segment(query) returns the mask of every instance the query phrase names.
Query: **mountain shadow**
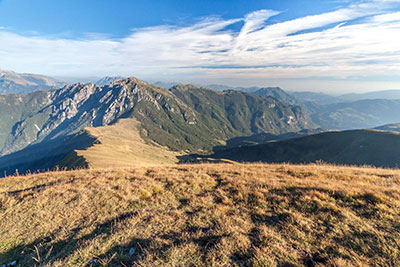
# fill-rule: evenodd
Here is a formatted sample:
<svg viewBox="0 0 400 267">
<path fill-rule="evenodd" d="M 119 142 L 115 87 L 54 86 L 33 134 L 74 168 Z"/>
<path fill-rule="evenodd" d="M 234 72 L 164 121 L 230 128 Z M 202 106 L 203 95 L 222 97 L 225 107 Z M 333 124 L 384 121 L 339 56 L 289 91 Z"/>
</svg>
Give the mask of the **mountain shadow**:
<svg viewBox="0 0 400 267">
<path fill-rule="evenodd" d="M 239 147 L 216 151 L 210 158 L 217 159 L 226 159 L 241 162 L 293 163 L 298 164 L 322 161 L 328 163 L 351 165 L 370 165 L 380 167 L 384 167 L 397 168 L 400 164 L 400 134 L 392 132 L 388 132 L 372 130 L 350 130 L 348 131 L 332 131 L 291 139 Z"/>
</svg>

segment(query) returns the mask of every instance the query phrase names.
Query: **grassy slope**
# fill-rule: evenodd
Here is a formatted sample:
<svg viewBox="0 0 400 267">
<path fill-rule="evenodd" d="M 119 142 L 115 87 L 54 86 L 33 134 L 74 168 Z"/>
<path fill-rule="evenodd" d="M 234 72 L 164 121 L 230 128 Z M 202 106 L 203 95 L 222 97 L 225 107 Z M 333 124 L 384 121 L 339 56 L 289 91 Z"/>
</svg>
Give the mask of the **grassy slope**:
<svg viewBox="0 0 400 267">
<path fill-rule="evenodd" d="M 135 119 L 121 119 L 119 122 L 111 126 L 107 126 L 85 129 L 98 140 L 95 144 L 84 150 L 77 151 L 77 155 L 84 158 L 90 168 L 129 167 L 145 166 L 176 163 L 178 154 L 158 145 L 146 143 L 141 137 L 138 130 L 139 124 Z"/>
<path fill-rule="evenodd" d="M 35 264 L 58 266 L 83 266 L 93 259 L 98 259 L 98 263 L 106 265 L 129 266 L 135 263 L 140 266 L 170 265 L 179 266 L 220 266 L 224 265 L 291 266 L 320 264 L 331 266 L 400 266 L 400 171 L 379 169 L 314 165 L 305 166 L 250 164 L 220 164 L 216 165 L 184 165 L 169 167 L 55 172 L 22 177 L 11 177 L 0 180 L 0 264 L 16 261 L 23 266 L 31 266 Z M 128 256 L 131 248 L 136 248 L 134 255 Z"/>
<path fill-rule="evenodd" d="M 387 167 L 396 167 L 400 165 L 400 133 L 388 132 L 372 130 L 353 130 L 339 132 L 333 131 L 286 140 L 261 144 L 257 145 L 234 148 L 218 152 L 213 157 L 248 162 L 279 162 L 306 163 L 315 162 L 319 160 L 332 163 L 351 165 L 369 165 Z"/>
<path fill-rule="evenodd" d="M 3 149 L 9 135 L 12 131 L 15 124 L 23 118 L 37 112 L 46 102 L 47 97 L 48 93 L 43 91 L 39 91 L 30 94 L 24 95 L 0 95 L 0 153 L 2 149 Z M 31 137 L 26 136 L 27 140 Z"/>
<path fill-rule="evenodd" d="M 228 139 L 239 136 L 263 133 L 280 134 L 314 128 L 314 126 L 303 113 L 300 107 L 291 106 L 274 98 L 268 97 L 261 97 L 251 94 L 235 91 L 218 92 L 213 90 L 187 85 L 189 86 L 176 86 L 170 91 L 198 112 L 202 121 L 205 121 L 207 126 L 213 129 L 217 129 L 225 134 L 224 139 Z M 290 117 L 292 117 L 292 122 L 288 123 Z"/>
<path fill-rule="evenodd" d="M 311 116 L 311 119 L 322 128 L 331 129 L 350 129 L 369 128 L 390 123 L 397 122 L 400 115 L 400 100 L 378 99 L 367 99 L 353 102 L 335 103 L 318 107 Z"/>
<path fill-rule="evenodd" d="M 37 92 L 23 96 L 17 95 L 0 96 L 0 122 L 0 153 L 7 155 L 0 158 L 0 173 L 15 173 L 16 168 L 22 173 L 28 170 L 32 172 L 45 169 L 53 169 L 56 165 L 69 167 L 86 166 L 87 162 L 81 160 L 72 150 L 83 149 L 92 144 L 85 146 L 81 142 L 81 131 L 88 126 L 101 126 L 105 123 L 113 124 L 122 118 L 132 118 L 140 122 L 139 130 L 141 138 L 148 143 L 156 143 L 176 152 L 187 152 L 203 154 L 211 152 L 214 147 L 224 145 L 231 139 L 244 136 L 259 135 L 265 133 L 277 134 L 297 131 L 310 128 L 314 126 L 298 107 L 290 106 L 272 98 L 258 97 L 254 95 L 231 91 L 223 93 L 191 86 L 181 86 L 171 91 L 143 82 L 135 78 L 131 78 L 113 83 L 110 87 L 95 88 L 90 84 L 76 84 L 52 92 L 50 97 L 49 92 Z M 104 144 L 102 150 L 96 147 L 91 155 L 105 152 L 105 156 L 94 156 L 108 163 L 110 158 L 114 163 L 119 156 L 118 166 L 131 166 L 130 160 L 144 159 L 145 164 L 153 163 L 154 154 L 158 156 L 156 162 L 172 163 L 176 161 L 174 153 L 164 153 L 165 149 L 139 148 L 148 152 L 138 158 L 123 146 L 136 146 L 142 143 L 141 139 L 138 143 L 137 128 L 132 135 L 122 129 L 124 138 L 114 135 L 103 139 L 103 144 L 109 142 L 108 149 Z M 119 143 L 117 151 L 110 146 Z M 66 146 L 65 138 L 70 141 Z M 74 145 L 75 140 L 80 144 Z M 98 132 L 94 128 L 92 132 Z M 109 129 L 108 134 L 113 132 Z"/>
</svg>

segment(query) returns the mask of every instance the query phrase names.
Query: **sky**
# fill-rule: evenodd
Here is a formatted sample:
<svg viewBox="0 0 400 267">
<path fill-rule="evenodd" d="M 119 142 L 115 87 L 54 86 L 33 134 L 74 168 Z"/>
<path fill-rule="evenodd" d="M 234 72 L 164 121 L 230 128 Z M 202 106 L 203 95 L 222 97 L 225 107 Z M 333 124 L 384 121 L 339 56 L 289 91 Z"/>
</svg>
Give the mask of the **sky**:
<svg viewBox="0 0 400 267">
<path fill-rule="evenodd" d="M 42 74 L 66 79 L 73 77 L 77 79 L 117 75 L 137 77 L 144 80 L 205 84 L 222 84 L 234 86 L 279 86 L 287 90 L 335 93 L 361 92 L 394 89 L 400 89 L 400 0 L 246 0 L 151 0 L 0 0 L 0 68 L 18 72 Z"/>
</svg>

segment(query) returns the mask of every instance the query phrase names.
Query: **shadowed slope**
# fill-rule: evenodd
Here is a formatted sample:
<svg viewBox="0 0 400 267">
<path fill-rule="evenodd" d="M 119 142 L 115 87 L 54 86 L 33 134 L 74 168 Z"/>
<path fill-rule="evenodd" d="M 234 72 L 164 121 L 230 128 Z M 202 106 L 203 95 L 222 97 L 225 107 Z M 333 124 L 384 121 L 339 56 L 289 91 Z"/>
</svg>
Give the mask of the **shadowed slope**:
<svg viewBox="0 0 400 267">
<path fill-rule="evenodd" d="M 388 132 L 371 130 L 353 130 L 339 132 L 333 131 L 292 139 L 249 146 L 246 146 L 219 151 L 212 156 L 218 158 L 222 158 L 244 162 L 279 162 L 306 163 L 315 162 L 321 160 L 325 162 L 350 165 L 369 165 L 385 167 L 396 167 L 400 166 L 400 134 L 392 132 Z"/>
<path fill-rule="evenodd" d="M 0 113 L 0 125 L 5 130 L 0 132 L 0 156 L 0 172 L 18 169 L 25 171 L 52 168 L 58 165 L 74 168 L 74 161 L 80 167 L 85 164 L 73 150 L 89 148 L 92 144 L 82 145 L 80 136 L 85 128 L 118 124 L 121 119 L 132 119 L 139 123 L 137 127 L 124 129 L 118 126 L 114 126 L 124 137 L 120 138 L 107 129 L 107 141 L 110 148 L 103 150 L 93 149 L 100 159 L 113 158 L 113 162 L 119 162 L 117 166 L 133 166 L 128 159 L 133 155 L 129 150 L 137 151 L 134 147 L 140 143 L 137 134 L 149 144 L 157 144 L 177 152 L 210 153 L 215 146 L 224 145 L 227 140 L 238 137 L 264 133 L 279 134 L 315 128 L 300 108 L 286 104 L 274 98 L 257 96 L 245 93 L 232 91 L 222 92 L 191 86 L 179 86 L 167 90 L 132 77 L 116 81 L 104 86 L 97 86 L 91 83 L 70 85 L 58 90 L 41 93 L 33 93 L 23 97 L 31 99 L 32 108 L 25 109 L 19 95 L 0 96 L 0 102 L 17 101 L 20 105 L 0 107 L 6 113 Z M 155 161 L 172 163 L 172 154 L 157 149 L 133 159 L 137 164 L 137 159 L 143 159 L 143 165 L 151 162 L 151 155 L 160 154 Z M 119 149 L 113 150 L 110 146 L 119 142 Z M 52 165 L 47 159 L 62 159 L 67 156 L 63 162 L 51 160 Z M 16 115 L 11 119 L 3 120 L 3 117 Z M 68 146 L 64 145 L 64 140 L 69 140 Z M 74 139 L 78 141 L 78 145 L 73 144 Z M 39 153 L 32 153 L 34 147 Z M 24 153 L 30 156 L 23 158 Z M 98 130 L 92 129 L 93 134 Z M 131 129 L 133 133 L 129 137 Z M 99 153 L 105 153 L 102 157 Z"/>
<path fill-rule="evenodd" d="M 393 123 L 395 124 L 390 124 L 381 126 L 374 128 L 377 130 L 387 131 L 400 132 L 400 123 Z"/>
</svg>

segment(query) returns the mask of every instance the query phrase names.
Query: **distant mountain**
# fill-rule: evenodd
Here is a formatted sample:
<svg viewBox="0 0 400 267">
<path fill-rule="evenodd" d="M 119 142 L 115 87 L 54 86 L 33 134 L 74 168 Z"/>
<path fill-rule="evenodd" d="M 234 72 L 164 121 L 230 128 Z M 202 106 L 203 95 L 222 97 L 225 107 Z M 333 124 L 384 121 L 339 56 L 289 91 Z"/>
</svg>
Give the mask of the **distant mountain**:
<svg viewBox="0 0 400 267">
<path fill-rule="evenodd" d="M 321 106 L 315 106 L 314 109 L 313 114 L 310 115 L 314 123 L 325 129 L 343 129 L 341 130 L 350 129 L 373 128 L 382 125 L 398 122 L 400 117 L 400 100 L 392 100 L 377 99 L 373 100 L 363 100 L 352 102 L 339 103 Z"/>
<path fill-rule="evenodd" d="M 378 130 L 389 131 L 400 132 L 400 123 L 395 123 L 393 124 L 389 124 L 381 126 L 374 128 L 374 129 Z"/>
<path fill-rule="evenodd" d="M 121 76 L 108 76 L 104 77 L 94 83 L 95 84 L 100 86 L 107 85 L 108 85 L 115 81 L 125 79 Z"/>
<path fill-rule="evenodd" d="M 298 138 L 255 145 L 247 146 L 218 151 L 212 157 L 218 159 L 226 159 L 243 162 L 259 162 L 280 163 L 284 162 L 293 163 L 309 163 L 319 161 L 330 163 L 350 165 L 370 165 L 384 167 L 398 167 L 400 164 L 400 134 L 395 133 L 370 130 L 350 130 L 352 131 L 334 132 L 327 132 Z"/>
<path fill-rule="evenodd" d="M 314 102 L 319 104 L 320 105 L 324 105 L 342 102 L 345 102 L 339 97 L 337 97 L 322 93 L 310 92 L 292 92 L 288 93 L 290 94 L 300 101 L 303 102 Z"/>
<path fill-rule="evenodd" d="M 65 85 L 65 83 L 49 77 L 41 75 L 31 74 L 22 74 L 11 71 L 3 70 L 0 69 L 0 94 L 24 94 L 40 90 L 48 90 L 60 88 Z"/>
<path fill-rule="evenodd" d="M 340 98 L 346 101 L 353 101 L 371 99 L 384 99 L 395 100 L 400 99 L 400 90 L 385 90 L 381 91 L 377 91 L 365 93 L 357 94 L 351 93 L 353 94 L 345 94 L 340 96 Z"/>
<path fill-rule="evenodd" d="M 335 129 L 346 130 L 353 129 L 374 128 L 381 125 L 395 123 L 399 121 L 400 113 L 400 90 L 392 90 L 388 91 L 380 91 L 362 94 L 349 94 L 338 96 L 333 96 L 321 93 L 305 92 L 290 92 L 300 103 L 299 104 L 303 109 L 311 118 L 314 123 L 325 129 Z"/>
<path fill-rule="evenodd" d="M 138 122 L 137 127 L 126 129 L 126 125 L 117 129 L 125 136 L 132 136 L 124 133 L 136 129 L 143 142 L 174 151 L 188 151 L 204 153 L 224 144 L 231 139 L 241 136 L 250 136 L 265 133 L 277 135 L 309 129 L 316 127 L 303 112 L 300 107 L 290 105 L 271 97 L 260 97 L 255 95 L 232 90 L 221 92 L 189 85 L 175 86 L 169 90 L 132 78 L 114 81 L 110 85 L 100 86 L 91 83 L 70 85 L 58 90 L 37 92 L 25 95 L 8 95 L 0 96 L 0 121 L 1 125 L 0 140 L 0 174 L 6 171 L 50 168 L 60 162 L 86 162 L 86 159 L 71 159 L 73 150 L 82 150 L 99 143 L 98 139 L 83 129 L 87 127 L 97 127 L 116 124 L 122 119 L 131 119 Z M 141 152 L 133 144 L 132 151 Z M 126 144 L 124 140 L 116 143 Z M 63 159 L 68 156 L 69 160 Z"/>
<path fill-rule="evenodd" d="M 243 92 L 247 92 L 252 93 L 260 89 L 262 87 L 255 87 L 257 86 L 251 87 L 240 87 L 230 86 L 215 84 L 211 84 L 209 85 L 205 85 L 204 87 L 220 91 L 230 90 L 234 90 Z"/>
<path fill-rule="evenodd" d="M 295 97 L 283 90 L 279 87 L 268 87 L 264 88 L 261 88 L 253 92 L 252 93 L 258 96 L 263 96 L 274 97 L 286 103 L 293 105 L 299 105 L 300 103 Z"/>
<path fill-rule="evenodd" d="M 167 89 L 169 89 L 176 85 L 181 85 L 181 83 L 175 82 L 165 82 L 158 81 L 154 82 L 149 82 L 160 87 Z"/>
</svg>

